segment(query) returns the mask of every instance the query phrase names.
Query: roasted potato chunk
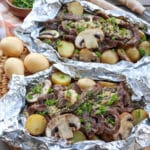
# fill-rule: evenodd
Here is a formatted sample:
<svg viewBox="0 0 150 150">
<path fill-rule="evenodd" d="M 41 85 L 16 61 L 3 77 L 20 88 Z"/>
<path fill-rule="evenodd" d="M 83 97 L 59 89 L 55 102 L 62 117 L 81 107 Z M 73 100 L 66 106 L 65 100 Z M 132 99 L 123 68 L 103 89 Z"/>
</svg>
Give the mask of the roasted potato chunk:
<svg viewBox="0 0 150 150">
<path fill-rule="evenodd" d="M 101 56 L 100 60 L 102 63 L 113 64 L 117 63 L 119 60 L 119 58 L 116 52 L 111 50 L 106 50 L 108 51 L 104 51 Z"/>
<path fill-rule="evenodd" d="M 58 45 L 57 46 L 58 54 L 59 52 L 60 56 L 67 58 L 71 57 L 73 54 L 75 48 L 74 47 L 73 43 L 65 41 L 60 41 Z"/>
<path fill-rule="evenodd" d="M 34 115 L 29 116 L 27 119 L 25 127 L 31 135 L 38 135 L 42 134 L 45 130 L 47 123 L 46 119 L 42 115 L 36 114 L 32 114 Z"/>
<path fill-rule="evenodd" d="M 140 54 L 137 48 L 135 47 L 131 47 L 127 49 L 126 52 L 127 55 L 129 59 L 133 62 L 137 62 L 140 58 Z"/>
<path fill-rule="evenodd" d="M 150 42 L 146 41 L 142 42 L 139 46 L 140 55 L 143 56 L 147 55 L 148 57 L 150 54 Z"/>
<path fill-rule="evenodd" d="M 83 13 L 83 9 L 82 5 L 78 2 L 72 2 L 68 4 L 67 9 L 69 13 L 76 15 L 82 15 Z"/>
<path fill-rule="evenodd" d="M 64 86 L 69 85 L 71 81 L 71 77 L 69 75 L 59 72 L 54 72 L 56 73 L 52 73 L 51 79 L 54 85 L 55 84 L 59 84 Z"/>
</svg>

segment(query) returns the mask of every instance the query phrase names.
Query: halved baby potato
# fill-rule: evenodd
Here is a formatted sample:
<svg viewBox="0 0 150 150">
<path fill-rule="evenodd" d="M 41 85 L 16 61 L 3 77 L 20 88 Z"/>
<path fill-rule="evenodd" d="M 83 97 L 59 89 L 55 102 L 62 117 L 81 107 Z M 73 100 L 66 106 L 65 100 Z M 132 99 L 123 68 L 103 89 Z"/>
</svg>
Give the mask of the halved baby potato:
<svg viewBox="0 0 150 150">
<path fill-rule="evenodd" d="M 37 114 L 32 114 L 32 115 L 28 117 L 26 122 L 25 127 L 31 135 L 38 135 L 42 134 L 45 130 L 47 123 L 47 122 L 44 116 Z"/>
<path fill-rule="evenodd" d="M 68 4 L 67 9 L 69 13 L 76 15 L 82 15 L 83 13 L 83 9 L 82 5 L 78 2 L 72 2 Z"/>
<path fill-rule="evenodd" d="M 60 41 L 58 45 L 57 46 L 58 54 L 59 52 L 60 56 L 67 58 L 71 57 L 73 54 L 75 48 L 73 43 L 65 41 Z"/>
<path fill-rule="evenodd" d="M 119 58 L 116 52 L 112 50 L 107 50 L 103 52 L 101 56 L 100 60 L 102 63 L 113 64 L 117 63 L 119 60 Z"/>
<path fill-rule="evenodd" d="M 79 87 L 83 90 L 87 90 L 88 88 L 93 86 L 96 85 L 96 82 L 93 80 L 89 78 L 83 78 L 79 79 L 77 83 Z"/>
<path fill-rule="evenodd" d="M 59 84 L 63 86 L 65 86 L 69 85 L 71 81 L 71 77 L 69 75 L 59 72 L 54 72 L 56 73 L 52 73 L 51 79 L 54 85 L 55 84 Z"/>
</svg>

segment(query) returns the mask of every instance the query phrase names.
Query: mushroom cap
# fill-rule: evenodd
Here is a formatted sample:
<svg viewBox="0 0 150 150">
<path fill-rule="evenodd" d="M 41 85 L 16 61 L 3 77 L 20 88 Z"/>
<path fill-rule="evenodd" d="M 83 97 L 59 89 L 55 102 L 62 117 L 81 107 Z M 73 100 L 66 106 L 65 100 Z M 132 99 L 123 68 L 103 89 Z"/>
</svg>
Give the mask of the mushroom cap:
<svg viewBox="0 0 150 150">
<path fill-rule="evenodd" d="M 42 39 L 48 38 L 53 39 L 55 39 L 59 37 L 60 35 L 58 31 L 54 30 L 46 30 L 42 32 L 41 31 L 39 38 Z"/>
<path fill-rule="evenodd" d="M 52 84 L 50 80 L 43 80 L 45 81 L 40 81 L 42 82 L 38 83 L 42 85 L 42 91 L 39 95 L 39 93 L 36 94 L 32 93 L 32 91 L 27 94 L 33 95 L 32 96 L 32 98 L 28 98 L 28 96 L 26 96 L 26 100 L 30 103 L 33 103 L 38 101 L 38 98 L 48 93 L 49 89 L 50 88 Z"/>
<path fill-rule="evenodd" d="M 81 123 L 80 125 L 80 121 L 78 117 L 72 114 L 65 114 L 63 115 L 57 116 L 51 119 L 48 124 L 46 130 L 46 136 L 48 137 L 55 136 L 56 132 L 56 129 L 58 129 L 59 138 L 60 137 L 66 139 L 72 138 L 73 136 L 72 127 L 71 129 L 70 125 L 74 125 L 75 129 L 78 129 L 76 130 L 80 129 Z"/>
<path fill-rule="evenodd" d="M 103 41 L 104 39 L 104 35 L 103 31 L 99 28 L 96 28 L 92 29 L 87 29 L 83 31 L 78 34 L 75 40 L 75 43 L 76 47 L 81 48 L 86 48 L 90 49 L 94 48 L 98 48 L 98 41 Z"/>
</svg>

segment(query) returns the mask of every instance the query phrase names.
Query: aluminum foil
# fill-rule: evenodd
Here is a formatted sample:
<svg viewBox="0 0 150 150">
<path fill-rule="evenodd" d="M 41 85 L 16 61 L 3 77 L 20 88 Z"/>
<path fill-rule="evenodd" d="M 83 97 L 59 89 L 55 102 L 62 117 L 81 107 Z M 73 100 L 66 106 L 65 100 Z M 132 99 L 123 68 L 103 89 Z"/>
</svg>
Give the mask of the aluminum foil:
<svg viewBox="0 0 150 150">
<path fill-rule="evenodd" d="M 87 68 L 92 71 L 95 70 L 99 70 L 105 77 L 105 74 L 117 73 L 123 72 L 124 69 L 128 69 L 134 67 L 134 64 L 126 61 L 122 61 L 114 65 L 111 65 L 99 63 L 92 63 L 82 62 L 64 58 L 61 57 L 53 47 L 43 42 L 37 38 L 39 35 L 40 30 L 44 27 L 42 25 L 41 27 L 41 22 L 44 22 L 50 19 L 53 19 L 58 13 L 61 8 L 62 5 L 71 1 L 73 0 L 52 0 L 50 1 L 46 0 L 42 0 L 40 1 L 36 0 L 32 11 L 27 17 L 24 21 L 23 26 L 22 24 L 22 29 L 17 28 L 16 27 L 15 34 L 26 43 L 31 53 L 32 52 L 36 52 L 41 53 L 47 57 L 48 57 L 49 61 L 52 62 L 57 63 L 62 62 L 73 65 L 74 65 L 75 63 L 78 68 Z M 137 17 L 131 13 L 124 11 L 118 12 L 120 11 L 109 10 L 105 10 L 89 2 L 83 0 L 79 0 L 82 5 L 83 5 L 84 9 L 90 13 L 91 12 L 96 10 L 100 10 L 101 12 L 118 17 L 118 16 L 122 16 L 137 24 L 141 24 L 141 26 L 145 26 L 147 30 L 146 29 L 146 33 L 150 35 L 150 24 L 147 22 Z M 122 78 L 121 75 L 120 78 Z"/>
<path fill-rule="evenodd" d="M 137 96 L 135 100 L 143 100 L 146 105 L 145 110 L 150 114 L 150 96 L 148 92 L 150 88 L 148 83 L 150 83 L 149 73 L 150 63 L 150 59 L 145 58 L 139 63 L 134 66 L 135 67 L 128 70 L 124 70 L 121 74 L 117 74 L 113 73 L 106 75 L 97 70 L 90 71 L 85 68 L 77 68 L 76 65 L 69 65 L 65 63 L 58 63 L 53 65 L 48 69 L 30 76 L 25 77 L 21 76 L 14 75 L 9 85 L 10 90 L 5 96 L 1 98 L 0 103 L 0 140 L 7 142 L 12 145 L 22 148 L 24 150 L 84 150 L 93 150 L 97 149 L 106 150 L 140 150 L 145 147 L 150 146 L 150 141 L 149 143 L 150 135 L 150 121 L 147 119 L 142 122 L 133 128 L 131 135 L 125 140 L 110 142 L 107 143 L 99 140 L 95 141 L 89 141 L 81 142 L 71 145 L 65 141 L 61 139 L 50 138 L 44 137 L 38 137 L 32 136 L 26 131 L 24 127 L 26 119 L 23 113 L 23 109 L 25 106 L 25 101 L 26 87 L 36 83 L 43 79 L 47 79 L 56 68 L 63 72 L 69 74 L 73 78 L 89 77 L 96 80 L 100 80 L 104 79 L 106 80 L 119 82 L 120 81 L 126 81 L 127 85 L 133 91 L 133 95 Z M 141 73 L 141 69 L 145 71 Z M 97 75 L 94 74 L 97 73 Z M 119 77 L 122 76 L 122 78 Z"/>
</svg>

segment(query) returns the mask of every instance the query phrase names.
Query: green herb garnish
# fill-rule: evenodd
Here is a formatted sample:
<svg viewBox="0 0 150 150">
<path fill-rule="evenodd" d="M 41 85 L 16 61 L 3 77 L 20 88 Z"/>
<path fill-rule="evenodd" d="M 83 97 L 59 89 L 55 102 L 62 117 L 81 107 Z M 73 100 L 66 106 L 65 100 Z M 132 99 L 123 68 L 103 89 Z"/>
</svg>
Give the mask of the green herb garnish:
<svg viewBox="0 0 150 150">
<path fill-rule="evenodd" d="M 20 8 L 32 8 L 33 6 L 34 0 L 13 0 L 12 3 L 14 5 Z"/>
<path fill-rule="evenodd" d="M 117 102 L 118 100 L 118 96 L 119 95 L 116 94 L 112 95 L 112 96 L 110 100 L 108 100 L 107 105 L 111 105 Z"/>
<path fill-rule="evenodd" d="M 74 52 L 75 54 L 79 54 L 79 49 L 75 49 Z"/>
<path fill-rule="evenodd" d="M 37 114 L 44 115 L 48 113 L 47 111 L 39 111 L 41 112 L 37 112 Z"/>
<path fill-rule="evenodd" d="M 107 109 L 107 107 L 103 105 L 100 105 L 98 109 L 95 113 L 97 115 L 102 114 L 102 115 L 106 113 Z"/>
<path fill-rule="evenodd" d="M 146 54 L 145 55 L 145 50 L 143 49 L 139 49 L 140 56 L 145 56 Z"/>
<path fill-rule="evenodd" d="M 76 29 L 78 33 L 79 33 L 85 30 L 85 27 L 81 26 L 76 26 Z"/>
<path fill-rule="evenodd" d="M 55 99 L 46 99 L 45 104 L 48 106 L 52 106 L 56 104 L 57 103 Z"/>
<path fill-rule="evenodd" d="M 142 42 L 146 41 L 147 39 L 146 35 L 145 35 L 139 40 Z"/>
<path fill-rule="evenodd" d="M 44 39 L 44 43 L 49 44 L 51 44 L 52 41 L 49 39 Z"/>
<path fill-rule="evenodd" d="M 98 56 L 96 57 L 101 57 L 101 53 L 97 51 L 94 53 Z"/>
<path fill-rule="evenodd" d="M 48 93 L 53 93 L 55 91 L 51 88 L 49 88 Z"/>
<path fill-rule="evenodd" d="M 115 122 L 114 119 L 110 118 L 108 118 L 107 117 L 106 122 L 112 125 L 113 126 L 115 126 Z"/>
<path fill-rule="evenodd" d="M 113 25 L 117 24 L 116 23 L 116 18 L 115 17 L 111 17 L 108 19 L 108 23 L 109 22 Z"/>
<path fill-rule="evenodd" d="M 31 92 L 30 92 L 26 95 L 26 99 L 32 99 L 33 97 Z"/>
<path fill-rule="evenodd" d="M 36 84 L 33 88 L 31 92 L 34 94 L 41 94 L 42 92 L 42 85 L 38 84 Z"/>
</svg>

